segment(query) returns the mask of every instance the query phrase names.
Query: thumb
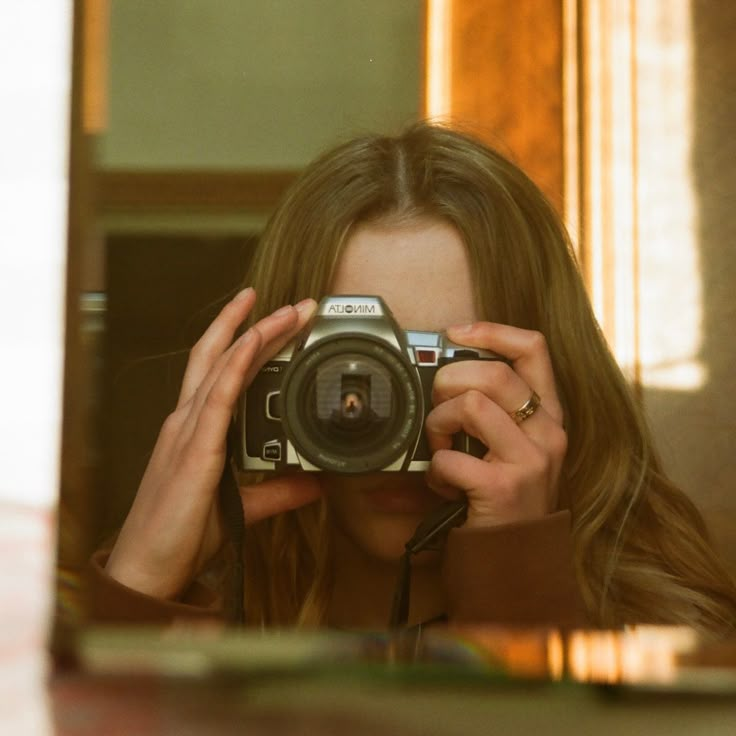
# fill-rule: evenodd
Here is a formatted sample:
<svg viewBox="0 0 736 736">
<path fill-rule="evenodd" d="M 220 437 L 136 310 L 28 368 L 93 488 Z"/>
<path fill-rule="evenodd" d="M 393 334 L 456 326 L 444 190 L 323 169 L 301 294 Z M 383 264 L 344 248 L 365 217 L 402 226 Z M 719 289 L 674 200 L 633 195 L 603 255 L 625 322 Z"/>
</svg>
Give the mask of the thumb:
<svg viewBox="0 0 736 736">
<path fill-rule="evenodd" d="M 257 522 L 283 512 L 299 508 L 318 500 L 323 494 L 322 488 L 314 473 L 295 473 L 271 478 L 256 484 L 240 488 L 240 493 L 246 525 Z"/>
</svg>

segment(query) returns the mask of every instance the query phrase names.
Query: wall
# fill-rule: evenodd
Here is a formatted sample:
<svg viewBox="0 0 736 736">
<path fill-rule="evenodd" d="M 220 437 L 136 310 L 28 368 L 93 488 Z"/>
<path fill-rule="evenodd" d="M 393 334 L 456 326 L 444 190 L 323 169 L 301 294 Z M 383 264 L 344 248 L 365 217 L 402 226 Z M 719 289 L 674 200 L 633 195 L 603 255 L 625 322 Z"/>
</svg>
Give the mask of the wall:
<svg viewBox="0 0 736 736">
<path fill-rule="evenodd" d="M 363 130 L 396 128 L 416 117 L 421 95 L 421 0 L 352 0 L 346 3 L 329 0 L 277 0 L 272 2 L 229 0 L 206 2 L 199 0 L 127 0 L 111 3 L 110 36 L 109 128 L 100 141 L 99 162 L 103 168 L 298 168 L 338 138 Z"/>
<path fill-rule="evenodd" d="M 691 0 L 688 20 L 692 61 L 688 73 L 668 77 L 667 70 L 683 52 L 682 40 L 670 43 L 668 52 L 644 60 L 644 84 L 648 84 L 650 117 L 640 123 L 650 145 L 641 151 L 641 172 L 648 189 L 641 192 L 641 246 L 656 240 L 662 247 L 642 263 L 643 341 L 667 341 L 675 368 L 688 348 L 691 354 L 678 381 L 672 365 L 651 364 L 644 374 L 644 398 L 668 469 L 702 509 L 732 567 L 736 572 L 736 341 L 735 321 L 736 244 L 736 144 L 732 133 L 736 114 L 736 56 L 733 52 L 733 30 L 736 26 L 736 4 Z M 688 93 L 689 102 L 687 129 L 671 130 L 675 110 L 665 105 L 653 107 L 651 96 L 660 95 L 668 83 L 673 91 L 670 101 Z M 663 2 L 651 9 L 653 26 L 666 36 L 672 22 L 672 6 Z M 682 170 L 674 172 L 664 144 L 673 135 L 685 144 Z M 688 233 L 695 251 L 682 253 Z M 689 185 L 693 199 L 683 201 L 681 193 Z M 670 274 L 665 282 L 659 274 Z"/>
</svg>

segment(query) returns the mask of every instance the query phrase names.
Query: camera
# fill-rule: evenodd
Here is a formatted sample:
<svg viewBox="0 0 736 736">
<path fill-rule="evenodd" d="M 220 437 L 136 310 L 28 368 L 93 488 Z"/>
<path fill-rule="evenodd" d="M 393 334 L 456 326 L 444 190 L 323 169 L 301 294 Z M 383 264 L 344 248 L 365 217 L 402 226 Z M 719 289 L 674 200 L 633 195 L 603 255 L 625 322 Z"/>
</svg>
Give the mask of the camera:
<svg viewBox="0 0 736 736">
<path fill-rule="evenodd" d="M 459 360 L 505 360 L 493 352 L 454 345 L 442 333 L 401 330 L 381 297 L 342 295 L 323 298 L 310 324 L 274 358 L 264 365 L 241 397 L 236 415 L 238 465 L 246 471 L 270 471 L 291 468 L 342 473 L 360 473 L 380 471 L 426 470 L 432 457 L 423 429 L 424 421 L 431 408 L 431 391 L 435 374 L 442 365 Z M 488 450 L 476 439 L 460 433 L 453 438 L 453 448 L 481 457 Z"/>
</svg>

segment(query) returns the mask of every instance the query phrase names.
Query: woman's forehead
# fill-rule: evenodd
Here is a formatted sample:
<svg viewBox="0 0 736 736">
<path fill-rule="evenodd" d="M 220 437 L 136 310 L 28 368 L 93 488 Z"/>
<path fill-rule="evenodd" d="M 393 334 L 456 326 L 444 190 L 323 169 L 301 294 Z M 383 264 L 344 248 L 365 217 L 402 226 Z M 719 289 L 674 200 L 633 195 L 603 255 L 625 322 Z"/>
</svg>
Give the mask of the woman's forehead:
<svg viewBox="0 0 736 736">
<path fill-rule="evenodd" d="M 367 224 L 358 226 L 351 234 L 341 256 L 331 290 L 334 294 L 369 294 L 381 296 L 388 305 L 401 326 L 407 329 L 441 330 L 451 324 L 474 321 L 478 318 L 474 307 L 474 288 L 466 249 L 458 232 L 453 226 L 440 220 L 421 218 L 406 224 Z"/>
</svg>

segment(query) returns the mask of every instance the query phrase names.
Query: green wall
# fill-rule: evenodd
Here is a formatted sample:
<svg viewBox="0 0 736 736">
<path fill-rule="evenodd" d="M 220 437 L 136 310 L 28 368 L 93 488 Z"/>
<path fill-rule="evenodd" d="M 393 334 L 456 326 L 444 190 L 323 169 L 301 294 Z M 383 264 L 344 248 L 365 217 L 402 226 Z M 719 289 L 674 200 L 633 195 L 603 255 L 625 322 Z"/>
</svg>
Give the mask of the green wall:
<svg viewBox="0 0 736 736">
<path fill-rule="evenodd" d="M 99 164 L 104 168 L 225 168 L 300 168 L 322 149 L 343 138 L 365 130 L 393 131 L 417 117 L 421 90 L 422 0 L 111 0 L 109 84 L 109 127 L 99 141 Z"/>
</svg>

